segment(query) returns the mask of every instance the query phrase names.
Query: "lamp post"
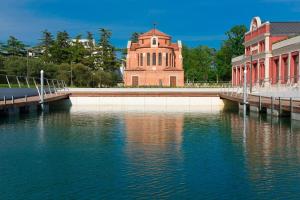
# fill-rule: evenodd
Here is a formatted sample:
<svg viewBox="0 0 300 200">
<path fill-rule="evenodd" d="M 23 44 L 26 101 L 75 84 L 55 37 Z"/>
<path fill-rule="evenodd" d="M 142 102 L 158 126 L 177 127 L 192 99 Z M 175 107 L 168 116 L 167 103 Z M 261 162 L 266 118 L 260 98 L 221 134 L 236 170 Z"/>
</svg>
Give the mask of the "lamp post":
<svg viewBox="0 0 300 200">
<path fill-rule="evenodd" d="M 250 93 L 252 93 L 252 60 L 253 58 L 252 53 L 251 51 L 250 58 Z"/>
<path fill-rule="evenodd" d="M 71 62 L 70 69 L 71 67 L 70 72 L 70 85 L 72 88 L 73 84 L 73 77 L 72 66 L 73 62 Z"/>
<path fill-rule="evenodd" d="M 247 70 L 245 65 L 244 70 L 244 82 L 243 95 L 244 93 L 243 98 L 243 105 L 244 113 L 246 113 L 247 96 Z"/>
<path fill-rule="evenodd" d="M 27 57 L 26 70 L 27 70 L 26 75 L 28 79 L 30 75 L 29 72 L 29 57 L 32 57 L 33 56 L 32 52 L 28 49 L 27 50 Z"/>
</svg>

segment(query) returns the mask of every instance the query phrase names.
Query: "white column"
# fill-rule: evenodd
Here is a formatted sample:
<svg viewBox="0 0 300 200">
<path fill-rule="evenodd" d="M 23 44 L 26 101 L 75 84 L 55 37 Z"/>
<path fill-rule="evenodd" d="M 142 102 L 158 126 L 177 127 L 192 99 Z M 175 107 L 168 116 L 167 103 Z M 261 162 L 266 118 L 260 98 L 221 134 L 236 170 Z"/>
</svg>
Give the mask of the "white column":
<svg viewBox="0 0 300 200">
<path fill-rule="evenodd" d="M 291 74 L 290 76 L 291 68 L 290 66 L 291 62 L 291 51 L 288 55 L 287 63 L 288 62 L 287 64 L 288 68 L 288 78 L 287 82 L 288 84 L 291 83 Z"/>
<path fill-rule="evenodd" d="M 265 86 L 269 86 L 271 84 L 270 81 L 269 72 L 270 74 L 270 57 L 271 57 L 269 53 L 267 55 L 266 53 L 265 62 L 264 60 L 265 69 L 265 73 L 264 84 Z"/>
<path fill-rule="evenodd" d="M 267 86 L 271 85 L 270 80 L 269 74 L 270 70 L 270 59 L 272 56 L 272 54 L 270 52 L 270 38 L 269 34 L 268 34 L 265 39 L 265 53 L 266 51 L 265 60 L 265 64 L 264 62 L 265 70 L 265 74 L 264 85 Z"/>
<path fill-rule="evenodd" d="M 257 63 L 257 79 L 256 83 L 259 87 L 260 77 L 260 62 L 258 58 Z"/>
<path fill-rule="evenodd" d="M 234 66 L 232 66 L 232 86 L 234 86 Z"/>
<path fill-rule="evenodd" d="M 235 70 L 235 85 L 238 86 L 238 67 L 236 67 Z"/>
<path fill-rule="evenodd" d="M 270 39 L 269 34 L 267 37 L 266 35 L 265 42 L 265 49 L 266 53 L 269 53 L 270 51 L 270 41 L 269 43 Z"/>
<path fill-rule="evenodd" d="M 277 84 L 281 84 L 282 74 L 281 75 L 282 62 L 282 58 L 280 54 L 279 59 L 279 63 L 278 61 L 279 65 L 278 69 L 279 73 L 278 71 L 279 75 L 279 79 L 277 83 Z"/>
<path fill-rule="evenodd" d="M 298 54 L 298 78 L 297 76 L 298 80 L 298 85 L 300 85 L 300 54 Z"/>
</svg>

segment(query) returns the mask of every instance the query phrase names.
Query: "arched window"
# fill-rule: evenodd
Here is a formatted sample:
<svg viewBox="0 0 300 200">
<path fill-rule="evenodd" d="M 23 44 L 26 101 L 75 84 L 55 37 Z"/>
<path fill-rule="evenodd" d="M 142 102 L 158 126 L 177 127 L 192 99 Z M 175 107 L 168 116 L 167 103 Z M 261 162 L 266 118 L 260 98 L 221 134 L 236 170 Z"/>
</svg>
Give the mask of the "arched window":
<svg viewBox="0 0 300 200">
<path fill-rule="evenodd" d="M 156 53 L 153 53 L 152 56 L 152 65 L 156 65 Z"/>
<path fill-rule="evenodd" d="M 152 45 L 156 45 L 157 43 L 157 42 L 156 38 L 153 38 L 152 43 Z"/>
<path fill-rule="evenodd" d="M 139 66 L 140 65 L 139 54 L 135 55 L 137 56 L 137 65 Z"/>
<path fill-rule="evenodd" d="M 158 65 L 161 66 L 162 64 L 162 53 L 159 53 L 158 56 Z"/>
<path fill-rule="evenodd" d="M 166 53 L 166 66 L 168 66 L 168 53 Z"/>
<path fill-rule="evenodd" d="M 147 53 L 147 66 L 150 66 L 150 53 Z"/>
<path fill-rule="evenodd" d="M 143 66 L 143 53 L 140 53 L 140 66 Z"/>
<path fill-rule="evenodd" d="M 171 60 L 172 54 L 170 52 L 169 57 L 169 65 L 172 66 L 172 64 Z"/>
<path fill-rule="evenodd" d="M 174 67 L 176 67 L 176 54 L 174 54 Z"/>
</svg>

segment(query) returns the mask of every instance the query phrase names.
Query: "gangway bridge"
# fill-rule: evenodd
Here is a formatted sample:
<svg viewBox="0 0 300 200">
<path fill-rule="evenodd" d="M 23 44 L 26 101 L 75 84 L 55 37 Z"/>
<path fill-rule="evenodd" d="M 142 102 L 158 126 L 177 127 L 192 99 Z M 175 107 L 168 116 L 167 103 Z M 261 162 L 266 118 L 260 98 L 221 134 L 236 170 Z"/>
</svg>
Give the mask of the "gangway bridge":
<svg viewBox="0 0 300 200">
<path fill-rule="evenodd" d="M 38 77 L 17 76 L 13 75 L 0 74 L 0 114 L 9 114 L 19 112 L 34 110 L 42 108 L 47 108 L 48 103 L 57 101 L 69 98 L 69 94 L 68 89 L 66 84 L 64 80 L 51 79 L 45 78 L 41 70 L 41 77 L 37 78 Z"/>
</svg>

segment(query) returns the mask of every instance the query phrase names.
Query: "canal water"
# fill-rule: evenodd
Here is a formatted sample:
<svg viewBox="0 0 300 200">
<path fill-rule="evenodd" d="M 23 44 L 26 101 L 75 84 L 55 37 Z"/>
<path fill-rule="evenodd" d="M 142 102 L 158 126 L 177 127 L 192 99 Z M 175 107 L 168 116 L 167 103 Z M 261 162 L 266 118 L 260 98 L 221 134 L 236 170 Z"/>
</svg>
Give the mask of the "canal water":
<svg viewBox="0 0 300 200">
<path fill-rule="evenodd" d="M 45 114 L 33 114 L 0 119 L 0 199 L 157 199 L 300 199 L 300 126 L 298 122 L 255 115 L 244 116 L 235 111 L 224 111 L 220 109 L 208 109 L 187 111 L 173 110 L 143 110 L 93 109 L 73 108 L 61 111 L 51 111 Z"/>
</svg>

